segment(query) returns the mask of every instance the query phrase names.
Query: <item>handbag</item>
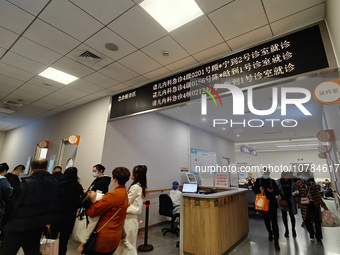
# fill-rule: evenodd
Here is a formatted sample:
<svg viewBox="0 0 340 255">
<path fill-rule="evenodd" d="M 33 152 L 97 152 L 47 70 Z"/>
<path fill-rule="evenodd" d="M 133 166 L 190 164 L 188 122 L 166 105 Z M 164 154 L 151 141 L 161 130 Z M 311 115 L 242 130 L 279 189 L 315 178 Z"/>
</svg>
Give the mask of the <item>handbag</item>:
<svg viewBox="0 0 340 255">
<path fill-rule="evenodd" d="M 48 227 L 46 237 L 42 237 L 40 241 L 40 250 L 39 250 L 41 255 L 58 255 L 59 251 L 59 239 L 53 240 L 55 239 L 51 239 L 51 233 L 49 228 Z"/>
<path fill-rule="evenodd" d="M 96 242 L 98 234 L 118 213 L 122 208 L 124 204 L 126 199 L 127 193 L 126 193 L 122 204 L 120 207 L 110 219 L 97 231 L 95 229 L 91 234 L 89 238 L 84 246 L 84 248 L 82 254 L 92 253 L 95 252 L 96 246 Z"/>
<path fill-rule="evenodd" d="M 256 194 L 255 199 L 255 208 L 256 210 L 265 211 L 269 211 L 269 201 L 264 193 L 262 189 L 261 192 L 261 194 Z"/>
<path fill-rule="evenodd" d="M 80 242 L 82 233 L 86 230 L 87 226 L 87 219 L 85 214 L 85 210 L 82 209 L 84 208 L 80 208 L 78 211 L 77 215 L 73 229 L 71 237 L 72 240 L 76 242 Z"/>
<path fill-rule="evenodd" d="M 281 206 L 288 206 L 288 204 L 287 200 L 284 200 L 281 195 L 278 197 L 278 204 Z"/>
</svg>

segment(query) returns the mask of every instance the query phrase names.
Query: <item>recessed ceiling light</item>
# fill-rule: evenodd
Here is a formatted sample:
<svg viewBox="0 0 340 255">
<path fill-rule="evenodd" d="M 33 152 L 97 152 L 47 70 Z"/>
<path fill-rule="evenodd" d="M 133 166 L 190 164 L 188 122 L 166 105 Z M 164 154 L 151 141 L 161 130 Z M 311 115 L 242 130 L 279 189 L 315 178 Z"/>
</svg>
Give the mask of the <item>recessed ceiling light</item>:
<svg viewBox="0 0 340 255">
<path fill-rule="evenodd" d="M 235 135 L 238 137 L 240 137 L 240 134 Z"/>
<path fill-rule="evenodd" d="M 222 128 L 223 131 L 227 130 L 225 129 L 227 128 Z"/>
<path fill-rule="evenodd" d="M 202 118 L 202 121 L 206 121 L 206 118 Z"/>
<path fill-rule="evenodd" d="M 40 76 L 56 81 L 66 85 L 78 79 L 80 79 L 79 78 L 69 74 L 61 71 L 50 67 L 48 68 L 39 74 L 39 76 Z"/>
<path fill-rule="evenodd" d="M 113 51 L 117 51 L 118 50 L 118 46 L 112 43 L 106 43 L 105 46 L 108 50 Z"/>
<path fill-rule="evenodd" d="M 145 0 L 139 4 L 144 9 L 161 25 L 169 32 L 189 22 L 202 15 L 204 15 L 202 11 L 194 0 Z"/>
</svg>

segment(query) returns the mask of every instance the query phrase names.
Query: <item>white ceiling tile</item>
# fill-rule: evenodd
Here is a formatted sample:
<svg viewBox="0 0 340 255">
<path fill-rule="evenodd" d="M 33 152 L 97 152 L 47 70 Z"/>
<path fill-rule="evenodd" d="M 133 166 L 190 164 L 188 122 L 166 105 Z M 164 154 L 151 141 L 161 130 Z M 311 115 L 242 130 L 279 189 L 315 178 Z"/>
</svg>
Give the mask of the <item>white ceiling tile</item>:
<svg viewBox="0 0 340 255">
<path fill-rule="evenodd" d="M 104 28 L 92 36 L 87 40 L 84 43 L 88 45 L 114 60 L 117 60 L 137 50 L 138 49 L 124 39 L 122 38 L 111 30 L 107 28 Z M 112 51 L 107 49 L 105 46 L 106 43 L 112 43 L 116 45 L 117 45 L 118 49 L 117 51 Z"/>
<path fill-rule="evenodd" d="M 72 101 L 75 100 L 79 99 L 80 98 L 74 95 L 63 93 L 59 92 L 62 90 L 59 90 L 55 92 L 48 96 L 49 97 L 67 102 L 67 103 Z"/>
<path fill-rule="evenodd" d="M 107 24 L 116 18 L 128 9 L 133 6 L 133 2 L 129 0 L 114 0 L 116 1 L 108 0 L 104 0 L 96 1 L 94 5 L 93 0 L 69 0 L 91 15 L 100 21 L 105 24 Z"/>
<path fill-rule="evenodd" d="M 248 32 L 256 28 L 266 25 L 268 23 L 262 4 L 260 0 L 237 0 L 215 11 L 208 15 L 219 31 L 223 36 L 225 40 L 227 40 Z"/>
<path fill-rule="evenodd" d="M 263 0 L 263 4 L 264 4 L 269 21 L 272 22 L 290 15 L 315 5 L 324 2 L 324 0 L 288 0 L 283 1 L 281 0 Z"/>
<path fill-rule="evenodd" d="M 37 94 L 38 95 L 45 96 L 50 94 L 54 91 L 51 91 L 46 85 L 45 87 L 39 86 L 35 84 L 29 83 L 27 83 L 23 85 L 19 88 L 22 90 Z"/>
<path fill-rule="evenodd" d="M 61 55 L 34 42 L 28 39 L 21 37 L 17 42 L 12 48 L 11 51 L 35 61 L 46 65 L 50 65 L 51 64 L 61 57 L 63 55 Z"/>
<path fill-rule="evenodd" d="M 169 64 L 185 57 L 189 56 L 189 54 L 173 39 L 168 35 L 151 44 L 141 49 L 142 51 L 163 65 Z M 164 56 L 162 52 L 166 51 L 170 54 L 168 56 Z"/>
<path fill-rule="evenodd" d="M 82 99 L 88 102 L 90 102 L 98 99 L 102 97 L 103 96 L 98 95 L 94 93 L 95 94 L 92 94 L 83 98 Z"/>
<path fill-rule="evenodd" d="M 26 1 L 18 0 L 5 0 L 9 2 L 10 2 L 19 7 L 34 15 L 37 15 L 44 7 L 48 2 L 50 0 L 24 0 Z"/>
<path fill-rule="evenodd" d="M 0 83 L 0 99 L 1 99 L 14 91 L 17 88 L 15 88 L 8 86 L 5 85 Z M 1 115 L 0 117 L 1 119 Z"/>
<path fill-rule="evenodd" d="M 104 88 L 100 86 L 86 81 L 82 79 L 80 79 L 68 85 L 68 87 L 71 87 L 80 90 L 90 93 L 94 93 L 99 91 L 103 89 Z"/>
<path fill-rule="evenodd" d="M 120 84 L 112 86 L 113 87 L 107 88 L 109 89 L 115 93 L 125 90 L 126 90 L 130 87 L 129 86 L 123 83 L 120 83 Z"/>
<path fill-rule="evenodd" d="M 90 93 L 83 91 L 79 89 L 73 88 L 68 86 L 66 87 L 59 90 L 58 89 L 58 93 L 60 93 L 68 95 L 78 99 L 89 95 Z"/>
<path fill-rule="evenodd" d="M 323 19 L 324 18 L 325 6 L 326 5 L 322 4 L 314 7 L 282 19 L 276 22 L 271 23 L 270 25 L 272 29 L 274 34 L 277 35 L 288 32 L 293 30 L 310 24 Z"/>
<path fill-rule="evenodd" d="M 103 89 L 105 90 L 102 90 L 98 92 L 94 93 L 97 95 L 101 97 L 104 97 L 113 95 L 113 91 L 108 89 Z"/>
<path fill-rule="evenodd" d="M 223 39 L 214 26 L 206 16 L 201 17 L 196 19 L 185 25 L 175 30 L 170 33 L 173 38 L 184 48 L 190 53 L 193 54 L 215 45 L 223 42 Z"/>
<path fill-rule="evenodd" d="M 225 5 L 230 4 L 228 3 L 235 1 L 233 0 L 196 0 L 197 3 L 202 10 L 204 12 L 207 14 Z"/>
<path fill-rule="evenodd" d="M 6 28 L 16 33 L 21 34 L 32 21 L 34 18 L 34 16 L 24 11 L 10 3 L 4 0 L 0 0 L 0 22 L 1 26 Z"/>
<path fill-rule="evenodd" d="M 118 81 L 124 82 L 125 81 L 133 78 L 138 76 L 139 75 L 135 72 L 116 62 L 100 70 L 99 72 L 104 74 Z"/>
<path fill-rule="evenodd" d="M 22 81 L 26 81 L 33 77 L 35 74 L 24 71 L 8 65 L 4 63 L 0 63 L 0 74 L 12 77 L 16 79 L 18 79 Z"/>
<path fill-rule="evenodd" d="M 0 47 L 0 57 L 6 53 L 4 52 L 8 51 L 4 48 Z"/>
<path fill-rule="evenodd" d="M 25 81 L 19 80 L 17 79 L 9 76 L 0 74 L 0 83 L 3 85 L 8 86 L 6 87 L 16 88 L 20 87 L 24 82 Z"/>
<path fill-rule="evenodd" d="M 255 45 L 254 44 L 269 38 L 272 37 L 272 34 L 269 26 L 264 26 L 248 33 L 232 39 L 228 41 L 227 42 L 230 47 L 233 51 L 239 49 L 245 48 L 247 46 Z"/>
<path fill-rule="evenodd" d="M 18 101 L 22 100 L 23 104 L 26 105 L 31 103 L 42 98 L 43 96 L 39 94 L 31 92 L 25 91 L 27 90 L 18 89 L 6 97 L 5 99 L 11 100 Z"/>
<path fill-rule="evenodd" d="M 178 72 L 185 69 L 188 69 L 193 66 L 197 64 L 198 63 L 193 57 L 189 56 L 189 57 L 183 59 L 171 64 L 167 65 L 166 68 L 167 68 L 173 72 Z"/>
<path fill-rule="evenodd" d="M 52 109 L 55 109 L 55 106 L 51 104 L 47 103 L 45 103 L 39 100 L 39 101 L 32 103 L 30 106 L 34 107 L 39 108 L 45 112 L 46 111 L 48 111 Z"/>
<path fill-rule="evenodd" d="M 90 36 L 102 27 L 102 24 L 97 21 L 80 9 L 73 4 L 66 0 L 60 0 L 56 1 L 52 1 L 44 11 L 40 14 L 39 18 L 40 18 L 63 31 L 68 34 L 82 41 Z"/>
<path fill-rule="evenodd" d="M 82 99 L 78 99 L 76 100 L 71 102 L 71 104 L 75 105 L 76 106 L 82 105 L 86 103 L 87 103 L 87 101 Z"/>
<path fill-rule="evenodd" d="M 2 47 L 6 49 L 10 49 L 9 48 L 19 36 L 19 35 L 5 28 L 1 27 L 0 28 L 0 47 Z"/>
<path fill-rule="evenodd" d="M 200 62 L 204 62 L 211 59 L 218 57 L 228 55 L 226 54 L 230 52 L 230 49 L 227 44 L 223 42 L 223 43 L 217 45 L 202 51 L 195 54 L 193 56 L 196 60 Z"/>
<path fill-rule="evenodd" d="M 58 97 L 57 99 L 55 95 L 49 95 L 45 97 L 41 98 L 43 99 L 38 100 L 43 103 L 47 103 L 51 105 L 54 105 L 55 107 L 60 106 L 64 104 L 70 102 L 64 99 L 65 98 L 63 98 Z"/>
<path fill-rule="evenodd" d="M 113 79 L 105 75 L 98 72 L 95 72 L 83 78 L 83 80 L 85 80 L 97 85 L 98 85 L 104 88 L 108 88 L 113 86 L 119 83 L 119 81 Z"/>
<path fill-rule="evenodd" d="M 135 6 L 121 16 L 109 25 L 110 28 L 128 41 L 137 47 L 140 48 L 166 35 L 167 34 L 166 30 L 159 25 L 152 17 L 138 6 Z"/>
<path fill-rule="evenodd" d="M 89 74 L 93 72 L 93 70 L 88 67 L 77 62 L 69 58 L 65 57 L 63 57 L 52 65 L 51 67 L 55 68 L 59 70 L 75 76 L 79 78 L 80 78 Z"/>
<path fill-rule="evenodd" d="M 171 71 L 164 67 L 160 68 L 145 74 L 143 76 L 149 79 L 150 80 L 160 79 L 161 77 L 170 75 L 171 73 Z"/>
<path fill-rule="evenodd" d="M 98 70 L 107 65 L 113 62 L 113 60 L 85 44 L 82 44 L 70 52 L 67 56 L 68 57 L 89 67 L 95 70 Z M 91 58 L 81 57 L 79 56 L 82 54 L 87 51 L 88 51 L 102 59 L 98 62 L 94 62 Z"/>
<path fill-rule="evenodd" d="M 51 91 L 52 92 L 64 87 L 65 85 L 58 82 L 47 79 L 44 77 L 40 76 L 36 76 L 30 80 L 29 83 L 31 83 L 43 89 L 47 89 Z"/>
<path fill-rule="evenodd" d="M 143 74 L 159 68 L 161 67 L 161 65 L 141 51 L 138 51 L 134 53 L 118 61 L 120 63 L 129 68 L 140 74 Z"/>
<path fill-rule="evenodd" d="M 137 77 L 135 78 L 124 82 L 125 84 L 131 87 L 134 86 L 140 86 L 150 81 L 149 80 L 149 79 L 146 78 L 142 76 Z"/>
<path fill-rule="evenodd" d="M 31 73 L 37 74 L 41 72 L 47 68 L 47 66 L 41 64 L 24 57 L 12 52 L 8 52 L 3 58 L 1 61 L 1 62 L 12 66 Z"/>
<path fill-rule="evenodd" d="M 25 37 L 40 44 L 61 54 L 65 54 L 81 43 L 72 37 L 66 34 L 52 26 L 41 20 L 37 19 L 29 28 L 25 33 L 24 36 Z"/>
</svg>

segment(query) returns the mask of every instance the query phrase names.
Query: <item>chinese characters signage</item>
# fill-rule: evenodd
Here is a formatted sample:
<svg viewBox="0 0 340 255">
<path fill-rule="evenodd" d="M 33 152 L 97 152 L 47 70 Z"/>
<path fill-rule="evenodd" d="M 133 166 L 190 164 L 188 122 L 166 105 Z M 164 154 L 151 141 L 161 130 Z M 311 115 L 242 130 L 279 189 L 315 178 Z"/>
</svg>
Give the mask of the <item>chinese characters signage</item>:
<svg viewBox="0 0 340 255">
<path fill-rule="evenodd" d="M 314 92 L 314 98 L 319 102 L 325 104 L 333 104 L 340 103 L 340 79 L 336 79 L 334 80 L 326 81 L 319 84 L 315 87 Z"/>
<path fill-rule="evenodd" d="M 202 84 L 207 84 L 211 85 L 225 83 L 234 85 L 242 88 L 278 79 L 292 76 L 329 67 L 328 62 L 320 32 L 319 26 L 314 26 L 304 30 L 288 35 L 221 59 L 146 85 L 137 89 L 120 94 L 112 97 L 111 119 L 162 108 L 178 104 L 182 104 L 199 97 L 201 93 Z"/>
</svg>

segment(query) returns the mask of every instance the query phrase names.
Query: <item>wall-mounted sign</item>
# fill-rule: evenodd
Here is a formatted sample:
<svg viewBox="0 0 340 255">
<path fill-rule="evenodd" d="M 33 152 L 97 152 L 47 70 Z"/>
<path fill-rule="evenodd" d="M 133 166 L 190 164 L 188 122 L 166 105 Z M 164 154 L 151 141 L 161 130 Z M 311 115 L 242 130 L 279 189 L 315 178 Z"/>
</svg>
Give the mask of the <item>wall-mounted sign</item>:
<svg viewBox="0 0 340 255">
<path fill-rule="evenodd" d="M 240 151 L 254 156 L 257 156 L 257 152 L 255 150 L 243 145 L 241 146 L 240 147 Z"/>
<path fill-rule="evenodd" d="M 46 150 L 49 146 L 49 143 L 51 142 L 44 140 L 41 141 L 36 145 L 40 148 L 46 148 Z"/>
<path fill-rule="evenodd" d="M 318 137 L 319 141 L 324 142 L 331 141 L 335 141 L 335 138 L 333 130 L 320 130 L 317 134 L 317 139 Z"/>
<path fill-rule="evenodd" d="M 77 145 L 78 145 L 80 140 L 80 136 L 76 135 L 71 135 L 68 137 L 68 141 L 70 144 Z"/>
<path fill-rule="evenodd" d="M 314 88 L 314 92 L 313 94 L 315 99 L 319 102 L 323 104 L 335 104 L 340 103 L 340 79 L 333 79 L 335 80 L 326 81 L 319 84 Z"/>
<path fill-rule="evenodd" d="M 318 156 L 320 159 L 326 159 L 327 157 L 326 153 L 319 153 Z"/>
<path fill-rule="evenodd" d="M 188 172 L 188 168 L 181 168 L 181 172 Z"/>
<path fill-rule="evenodd" d="M 177 74 L 164 79 L 153 82 L 136 89 L 112 96 L 110 119 L 118 118 L 164 108 L 173 105 L 184 104 L 192 100 L 199 98 L 202 92 L 199 88 L 202 84 L 213 85 L 217 83 L 227 83 L 242 88 L 279 79 L 317 70 L 329 67 L 329 66 L 319 26 L 317 25 L 265 43 L 240 52 Z"/>
<path fill-rule="evenodd" d="M 318 147 L 318 151 L 321 153 L 325 153 L 329 152 L 328 149 L 329 148 L 325 145 L 321 145 L 319 146 Z"/>
</svg>

